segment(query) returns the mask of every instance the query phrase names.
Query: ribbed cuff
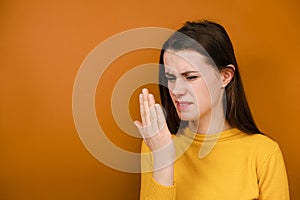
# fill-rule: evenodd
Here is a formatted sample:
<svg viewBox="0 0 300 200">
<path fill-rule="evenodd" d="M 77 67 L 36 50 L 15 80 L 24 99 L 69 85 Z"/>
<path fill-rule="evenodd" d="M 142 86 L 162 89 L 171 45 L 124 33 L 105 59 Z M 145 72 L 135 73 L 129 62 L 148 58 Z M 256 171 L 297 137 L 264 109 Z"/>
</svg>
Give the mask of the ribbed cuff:
<svg viewBox="0 0 300 200">
<path fill-rule="evenodd" d="M 150 185 L 149 192 L 147 199 L 150 200 L 175 200 L 176 198 L 176 186 L 175 182 L 172 186 L 166 186 L 159 184 L 156 180 L 152 178 Z"/>
</svg>

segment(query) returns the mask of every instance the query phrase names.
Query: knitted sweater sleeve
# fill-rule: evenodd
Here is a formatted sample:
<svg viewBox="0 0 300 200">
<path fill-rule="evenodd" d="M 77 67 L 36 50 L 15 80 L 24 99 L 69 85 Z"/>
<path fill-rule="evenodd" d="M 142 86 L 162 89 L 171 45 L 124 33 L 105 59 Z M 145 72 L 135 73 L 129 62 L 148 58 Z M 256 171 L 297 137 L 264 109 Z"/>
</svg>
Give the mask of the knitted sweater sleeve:
<svg viewBox="0 0 300 200">
<path fill-rule="evenodd" d="M 262 200 L 271 200 L 275 199 L 288 200 L 290 199 L 289 196 L 288 181 L 283 157 L 280 149 L 278 145 L 276 145 L 274 150 L 268 155 L 262 164 L 262 165 L 258 170 L 258 180 L 260 196 L 259 199 Z"/>
<path fill-rule="evenodd" d="M 153 161 L 150 150 L 149 149 L 143 141 L 142 146 L 142 148 L 141 153 L 142 151 L 141 160 L 141 181 L 140 196 L 140 200 L 175 200 L 176 198 L 176 183 L 171 186 L 165 186 L 160 184 L 153 179 L 151 170 L 149 170 L 151 165 L 153 165 Z"/>
</svg>

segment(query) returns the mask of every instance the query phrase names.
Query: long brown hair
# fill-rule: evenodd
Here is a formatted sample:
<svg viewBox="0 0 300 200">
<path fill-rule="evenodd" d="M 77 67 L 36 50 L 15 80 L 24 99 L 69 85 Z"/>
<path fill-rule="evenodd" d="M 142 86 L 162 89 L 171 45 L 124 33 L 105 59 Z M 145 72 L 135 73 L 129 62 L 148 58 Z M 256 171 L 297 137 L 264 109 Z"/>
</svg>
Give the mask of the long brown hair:
<svg viewBox="0 0 300 200">
<path fill-rule="evenodd" d="M 214 22 L 205 20 L 198 22 L 187 22 L 164 43 L 160 56 L 159 79 L 159 86 L 162 105 L 165 110 L 167 125 L 172 134 L 176 134 L 179 128 L 187 127 L 187 121 L 181 121 L 173 104 L 167 86 L 167 80 L 165 76 L 165 69 L 163 60 L 164 52 L 167 50 L 173 50 L 177 51 L 187 49 L 194 50 L 206 56 L 208 59 L 213 61 L 218 70 L 221 70 L 231 64 L 235 66 L 234 76 L 230 83 L 225 87 L 226 99 L 226 118 L 232 127 L 234 127 L 246 133 L 258 133 L 263 134 L 257 127 L 252 116 L 245 94 L 237 62 L 235 56 L 233 47 L 229 37 L 225 29 L 220 25 Z M 194 45 L 196 41 L 198 45 Z"/>
</svg>

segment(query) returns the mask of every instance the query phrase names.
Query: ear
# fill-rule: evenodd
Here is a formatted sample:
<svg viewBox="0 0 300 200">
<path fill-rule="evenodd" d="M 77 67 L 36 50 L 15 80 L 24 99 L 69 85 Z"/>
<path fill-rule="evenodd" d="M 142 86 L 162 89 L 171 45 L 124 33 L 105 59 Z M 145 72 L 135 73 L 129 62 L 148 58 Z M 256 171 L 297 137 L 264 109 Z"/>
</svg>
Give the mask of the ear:
<svg viewBox="0 0 300 200">
<path fill-rule="evenodd" d="M 234 76 L 235 68 L 235 66 L 231 64 L 228 65 L 220 71 L 221 78 L 222 82 L 222 88 L 225 88 L 230 82 Z"/>
</svg>

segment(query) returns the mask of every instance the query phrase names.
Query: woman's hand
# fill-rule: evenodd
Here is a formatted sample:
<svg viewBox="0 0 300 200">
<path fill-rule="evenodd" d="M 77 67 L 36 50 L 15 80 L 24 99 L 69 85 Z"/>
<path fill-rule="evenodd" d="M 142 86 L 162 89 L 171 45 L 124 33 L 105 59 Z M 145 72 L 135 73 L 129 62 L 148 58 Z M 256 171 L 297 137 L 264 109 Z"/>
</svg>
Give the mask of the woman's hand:
<svg viewBox="0 0 300 200">
<path fill-rule="evenodd" d="M 142 122 L 138 121 L 134 121 L 135 126 L 136 125 L 146 144 L 153 153 L 154 161 L 153 178 L 159 183 L 166 186 L 171 186 L 174 182 L 174 170 L 175 150 L 174 145 L 170 131 L 169 131 L 161 108 L 159 104 L 155 104 L 154 96 L 149 93 L 147 89 L 143 89 L 141 94 L 139 95 L 140 111 Z"/>
<path fill-rule="evenodd" d="M 161 108 L 159 104 L 155 104 L 155 100 L 153 95 L 149 94 L 148 90 L 144 88 L 139 96 L 140 112 L 142 122 L 138 121 L 134 121 L 134 123 L 138 129 L 144 140 L 146 144 L 152 152 L 160 149 L 166 146 L 172 142 L 172 137 L 166 123 L 164 115 Z"/>
</svg>

